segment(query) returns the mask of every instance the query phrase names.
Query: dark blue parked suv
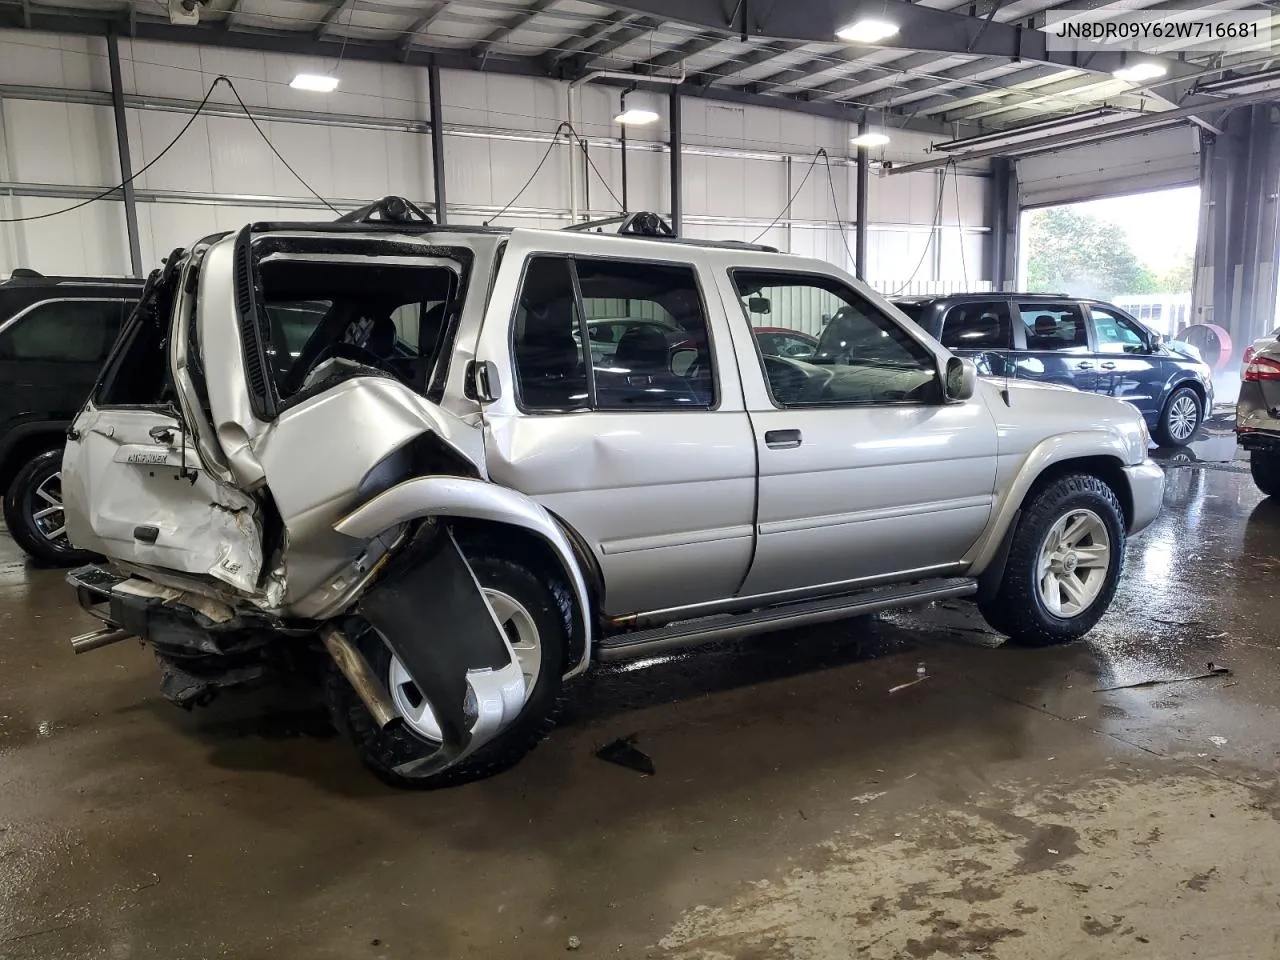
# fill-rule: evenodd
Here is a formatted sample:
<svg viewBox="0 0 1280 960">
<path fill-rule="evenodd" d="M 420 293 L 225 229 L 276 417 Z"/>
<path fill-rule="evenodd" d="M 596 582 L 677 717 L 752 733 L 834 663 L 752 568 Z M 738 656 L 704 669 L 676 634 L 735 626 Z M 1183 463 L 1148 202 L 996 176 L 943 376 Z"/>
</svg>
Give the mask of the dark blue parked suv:
<svg viewBox="0 0 1280 960">
<path fill-rule="evenodd" d="M 973 359 L 982 375 L 996 378 L 1008 376 L 1070 386 L 1127 400 L 1142 412 L 1160 446 L 1182 446 L 1192 440 L 1213 400 L 1211 371 L 1191 346 L 1164 339 L 1112 304 L 1057 295 L 976 293 L 920 298 L 894 298 L 895 305 L 955 353 Z"/>
</svg>

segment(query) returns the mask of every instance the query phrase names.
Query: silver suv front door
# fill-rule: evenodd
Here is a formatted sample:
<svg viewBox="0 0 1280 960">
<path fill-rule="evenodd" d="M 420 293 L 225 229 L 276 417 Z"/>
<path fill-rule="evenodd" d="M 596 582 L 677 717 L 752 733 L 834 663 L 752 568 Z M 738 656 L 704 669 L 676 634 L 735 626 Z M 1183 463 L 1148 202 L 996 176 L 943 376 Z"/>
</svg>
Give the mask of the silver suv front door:
<svg viewBox="0 0 1280 960">
<path fill-rule="evenodd" d="M 877 307 L 873 301 L 816 263 L 813 274 L 762 268 L 729 270 L 722 278 L 721 289 L 733 322 L 736 348 L 759 461 L 756 552 L 742 594 L 829 590 L 841 585 L 923 577 L 951 572 L 985 529 L 993 505 L 997 439 L 994 421 L 981 398 L 949 404 L 942 399 L 936 352 Z M 767 303 L 771 325 L 788 327 L 820 338 L 815 356 L 802 361 L 761 355 L 746 319 Z"/>
<path fill-rule="evenodd" d="M 733 597 L 751 560 L 756 458 L 733 357 L 719 345 L 730 342 L 722 313 L 707 306 L 708 282 L 699 267 L 664 248 L 667 259 L 655 259 L 652 241 L 618 239 L 608 258 L 580 255 L 581 239 L 573 234 L 524 237 L 517 230 L 504 256 L 477 351 L 477 360 L 492 362 L 500 372 L 497 398 L 484 405 L 485 458 L 490 480 L 532 496 L 588 544 L 604 577 L 603 611 L 613 616 L 684 606 Z M 608 320 L 622 332 L 606 356 L 590 349 L 593 320 Z"/>
</svg>

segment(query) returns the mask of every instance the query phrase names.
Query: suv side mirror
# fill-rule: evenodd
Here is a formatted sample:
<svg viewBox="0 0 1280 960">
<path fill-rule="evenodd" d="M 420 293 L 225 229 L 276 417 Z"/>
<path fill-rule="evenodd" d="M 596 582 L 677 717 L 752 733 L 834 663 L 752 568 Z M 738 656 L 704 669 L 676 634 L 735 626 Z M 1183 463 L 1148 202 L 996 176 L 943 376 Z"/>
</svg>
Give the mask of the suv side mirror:
<svg viewBox="0 0 1280 960">
<path fill-rule="evenodd" d="M 946 363 L 944 378 L 944 390 L 947 401 L 963 401 L 972 398 L 976 389 L 977 368 L 972 361 L 952 356 Z"/>
</svg>

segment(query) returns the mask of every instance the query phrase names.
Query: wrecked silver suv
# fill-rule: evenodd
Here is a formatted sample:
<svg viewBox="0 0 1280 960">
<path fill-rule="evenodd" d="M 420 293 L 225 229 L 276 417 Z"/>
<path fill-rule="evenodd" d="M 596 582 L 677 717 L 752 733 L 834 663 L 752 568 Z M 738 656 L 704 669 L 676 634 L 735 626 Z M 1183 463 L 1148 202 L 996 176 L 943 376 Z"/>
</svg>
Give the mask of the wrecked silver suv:
<svg viewBox="0 0 1280 960">
<path fill-rule="evenodd" d="M 599 661 L 644 657 L 715 640 L 953 597 L 973 598 L 991 624 L 1021 644 L 1045 645 L 1081 637 L 1108 608 L 1121 570 L 1126 536 L 1150 524 L 1160 505 L 1164 475 L 1147 458 L 1147 428 L 1132 406 L 1096 395 L 1021 383 L 989 384 L 877 295 L 832 265 L 746 245 L 680 241 L 653 215 L 635 215 L 609 227 L 555 231 L 437 227 L 405 202 L 388 199 L 331 224 L 257 223 L 174 252 L 154 275 L 69 436 L 62 472 L 69 534 L 75 545 L 110 559 L 70 574 L 83 606 L 106 625 L 72 642 L 78 651 L 137 636 L 156 652 L 167 697 L 188 706 L 275 669 L 321 668 L 331 713 L 374 773 L 397 785 L 439 785 L 488 774 L 519 759 L 550 729 L 566 682 Z M 817 343 L 805 357 L 773 357 L 758 347 L 755 328 L 791 329 Z"/>
</svg>

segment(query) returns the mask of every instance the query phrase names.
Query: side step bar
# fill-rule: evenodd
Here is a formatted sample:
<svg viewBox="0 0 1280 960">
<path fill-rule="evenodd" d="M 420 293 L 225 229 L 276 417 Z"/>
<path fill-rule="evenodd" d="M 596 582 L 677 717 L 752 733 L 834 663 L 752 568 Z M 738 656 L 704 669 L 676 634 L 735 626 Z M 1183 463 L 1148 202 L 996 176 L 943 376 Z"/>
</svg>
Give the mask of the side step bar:
<svg viewBox="0 0 1280 960">
<path fill-rule="evenodd" d="M 599 641 L 596 646 L 596 657 L 603 661 L 617 661 L 649 656 L 704 643 L 875 613 L 886 609 L 972 595 L 979 589 L 976 580 L 968 578 L 954 578 L 876 588 L 851 594 L 772 607 L 740 614 L 708 617 L 614 636 Z"/>
</svg>

